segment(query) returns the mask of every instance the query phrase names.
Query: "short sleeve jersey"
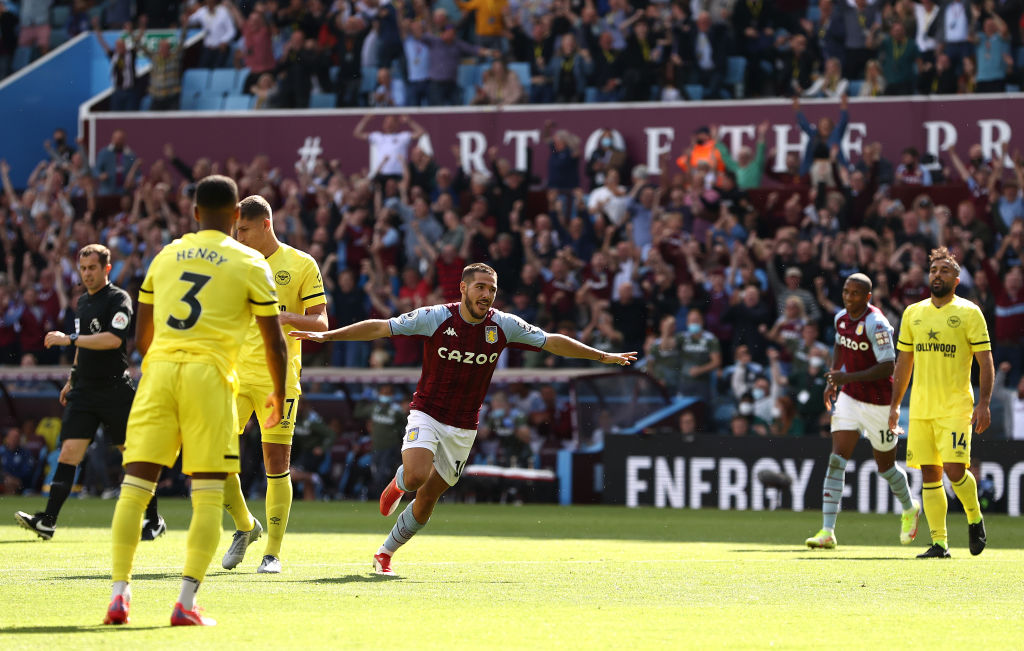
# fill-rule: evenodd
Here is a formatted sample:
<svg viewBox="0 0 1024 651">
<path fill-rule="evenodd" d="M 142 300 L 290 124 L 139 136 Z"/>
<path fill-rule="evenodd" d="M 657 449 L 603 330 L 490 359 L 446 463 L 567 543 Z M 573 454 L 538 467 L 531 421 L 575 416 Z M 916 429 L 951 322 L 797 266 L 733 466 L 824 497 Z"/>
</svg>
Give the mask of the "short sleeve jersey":
<svg viewBox="0 0 1024 651">
<path fill-rule="evenodd" d="M 109 332 L 120 338 L 120 344 L 116 349 L 104 350 L 93 350 L 82 347 L 77 349 L 78 362 L 77 377 L 80 381 L 87 381 L 91 379 L 106 379 L 123 375 L 128 368 L 128 358 L 126 342 L 129 335 L 133 312 L 132 300 L 128 293 L 110 282 L 94 294 L 85 293 L 79 298 L 74 320 L 75 332 L 80 335 L 85 335 Z"/>
<path fill-rule="evenodd" d="M 320 271 L 314 259 L 310 255 L 282 243 L 277 250 L 266 258 L 276 287 L 279 311 L 304 314 L 306 309 L 326 302 Z M 239 382 L 247 387 L 253 385 L 271 387 L 272 381 L 266 363 L 265 351 L 261 333 L 254 317 L 251 317 L 249 328 L 238 363 Z M 288 360 L 286 387 L 300 394 L 301 356 L 301 341 L 287 336 Z M 296 329 L 291 326 L 284 326 L 285 333 Z"/>
<path fill-rule="evenodd" d="M 836 368 L 848 373 L 859 372 L 872 367 L 879 363 L 896 360 L 893 342 L 894 330 L 880 310 L 869 304 L 864 313 L 854 320 L 845 309 L 837 313 L 834 320 L 836 335 Z M 892 375 L 881 379 L 862 382 L 852 382 L 844 385 L 840 391 L 862 402 L 880 405 L 890 405 L 892 393 Z"/>
<path fill-rule="evenodd" d="M 930 298 L 908 306 L 904 312 L 897 344 L 898 351 L 914 352 L 913 384 L 911 390 L 910 419 L 970 418 L 974 405 L 974 397 L 970 379 L 973 353 L 992 349 L 984 316 L 979 308 L 968 300 L 955 296 L 950 302 L 940 308 L 935 306 Z"/>
<path fill-rule="evenodd" d="M 215 229 L 188 234 L 166 246 L 153 260 L 140 290 L 139 301 L 153 305 L 154 335 L 143 364 L 153 359 L 214 363 L 226 375 L 232 374 L 252 316 L 275 316 L 278 312 L 276 294 L 268 265 L 259 253 Z"/>
<path fill-rule="evenodd" d="M 424 338 L 423 368 L 411 405 L 412 409 L 423 411 L 444 424 L 465 429 L 476 429 L 481 405 L 485 397 L 500 353 L 507 347 L 540 350 L 546 342 L 548 335 L 540 329 L 512 315 L 491 308 L 481 323 L 469 323 L 461 316 L 458 302 L 421 308 L 388 320 L 392 336 L 418 336 Z"/>
</svg>

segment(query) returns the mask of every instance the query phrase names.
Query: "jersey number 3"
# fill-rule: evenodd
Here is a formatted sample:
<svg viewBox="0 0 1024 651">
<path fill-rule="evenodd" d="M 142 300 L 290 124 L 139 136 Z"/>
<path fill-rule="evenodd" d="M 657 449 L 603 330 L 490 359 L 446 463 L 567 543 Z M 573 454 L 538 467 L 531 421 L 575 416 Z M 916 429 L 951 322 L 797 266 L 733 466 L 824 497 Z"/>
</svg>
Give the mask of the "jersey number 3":
<svg viewBox="0 0 1024 651">
<path fill-rule="evenodd" d="M 180 318 L 169 316 L 167 322 L 170 327 L 179 330 L 186 330 L 192 328 L 198 320 L 202 311 L 202 306 L 196 297 L 200 290 L 211 280 L 211 276 L 188 272 L 183 272 L 179 279 L 192 285 L 180 299 L 188 306 L 190 311 L 186 317 Z"/>
</svg>

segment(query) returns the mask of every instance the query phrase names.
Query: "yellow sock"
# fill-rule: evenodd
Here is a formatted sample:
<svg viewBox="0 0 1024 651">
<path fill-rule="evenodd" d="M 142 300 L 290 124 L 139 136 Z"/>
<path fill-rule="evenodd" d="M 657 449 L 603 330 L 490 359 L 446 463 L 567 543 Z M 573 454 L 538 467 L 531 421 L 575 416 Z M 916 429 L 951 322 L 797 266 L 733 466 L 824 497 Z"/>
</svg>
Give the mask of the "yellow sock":
<svg viewBox="0 0 1024 651">
<path fill-rule="evenodd" d="M 941 481 L 937 482 L 924 482 L 922 489 L 922 498 L 924 511 L 928 521 L 932 542 L 947 547 L 946 515 L 948 507 L 946 495 Z"/>
<path fill-rule="evenodd" d="M 219 542 L 221 531 L 221 512 L 225 480 L 205 479 L 193 479 L 191 497 L 193 512 L 187 536 L 186 553 L 183 576 L 190 577 L 198 582 L 202 581 Z"/>
<path fill-rule="evenodd" d="M 254 519 L 251 513 L 248 509 L 241 489 L 240 480 L 237 474 L 229 474 L 225 482 L 223 496 L 224 502 L 224 506 L 234 520 L 236 530 L 241 531 L 251 531 L 255 525 Z"/>
<path fill-rule="evenodd" d="M 982 520 L 978 496 L 976 479 L 970 471 L 966 470 L 962 479 L 958 482 L 954 482 L 952 485 L 954 492 L 963 506 L 969 524 L 974 524 Z"/>
<path fill-rule="evenodd" d="M 266 512 L 268 541 L 264 555 L 272 555 L 279 558 L 281 545 L 288 522 L 293 495 L 293 491 L 289 471 L 281 475 L 267 475 Z"/>
<path fill-rule="evenodd" d="M 129 581 L 136 549 L 140 539 L 143 517 L 147 506 L 155 491 L 156 484 L 131 475 L 126 475 L 122 483 L 119 499 L 116 504 L 112 524 L 112 581 Z"/>
</svg>

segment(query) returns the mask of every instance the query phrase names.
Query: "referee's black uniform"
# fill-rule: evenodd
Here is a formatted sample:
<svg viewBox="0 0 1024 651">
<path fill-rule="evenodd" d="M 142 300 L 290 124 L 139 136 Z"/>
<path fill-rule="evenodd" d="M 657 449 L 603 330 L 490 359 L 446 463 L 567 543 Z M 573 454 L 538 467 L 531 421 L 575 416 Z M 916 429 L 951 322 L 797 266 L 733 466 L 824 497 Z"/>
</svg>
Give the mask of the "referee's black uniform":
<svg viewBox="0 0 1024 651">
<path fill-rule="evenodd" d="M 128 355 L 126 343 L 133 315 L 133 306 L 130 294 L 109 282 L 105 287 L 94 294 L 84 293 L 78 301 L 72 343 L 80 335 L 110 332 L 122 340 L 118 349 L 92 350 L 82 347 L 77 349 L 77 363 L 72 372 L 71 390 L 67 393 L 67 405 L 63 416 L 61 439 L 94 439 L 99 424 L 103 423 L 105 439 L 110 445 L 124 446 L 126 426 L 135 391 L 128 369 Z"/>
<path fill-rule="evenodd" d="M 123 446 L 126 438 L 126 427 L 135 393 L 135 388 L 128 370 L 127 339 L 131 330 L 134 303 L 128 293 L 109 282 L 95 293 L 85 293 L 79 298 L 73 332 L 68 335 L 72 346 L 76 346 L 76 362 L 72 369 L 62 422 L 61 448 L 68 439 L 92 440 L 102 423 L 106 442 L 114 446 Z M 18 511 L 15 516 L 19 523 L 45 539 L 50 539 L 54 532 L 58 515 L 74 484 L 77 466 L 58 461 L 51 485 L 46 510 L 32 515 Z M 162 534 L 167 528 L 157 512 L 157 501 L 155 495 L 147 508 L 142 534 L 142 540 L 150 540 Z M 76 345 L 78 337 L 108 332 L 120 338 L 120 345 L 115 349 L 99 350 Z"/>
</svg>

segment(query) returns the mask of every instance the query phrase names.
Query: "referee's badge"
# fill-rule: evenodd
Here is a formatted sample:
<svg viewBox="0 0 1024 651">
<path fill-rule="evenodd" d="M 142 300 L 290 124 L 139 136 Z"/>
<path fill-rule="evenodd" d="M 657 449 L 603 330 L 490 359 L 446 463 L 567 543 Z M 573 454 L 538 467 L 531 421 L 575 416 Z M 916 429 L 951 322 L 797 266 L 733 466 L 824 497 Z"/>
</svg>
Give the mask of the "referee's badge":
<svg viewBox="0 0 1024 651">
<path fill-rule="evenodd" d="M 113 318 L 111 323 L 112 327 L 118 330 L 124 330 L 129 324 L 130 319 L 126 313 L 122 312 L 117 312 Z"/>
<path fill-rule="evenodd" d="M 485 341 L 489 344 L 495 344 L 498 340 L 497 326 L 485 326 Z"/>
</svg>

